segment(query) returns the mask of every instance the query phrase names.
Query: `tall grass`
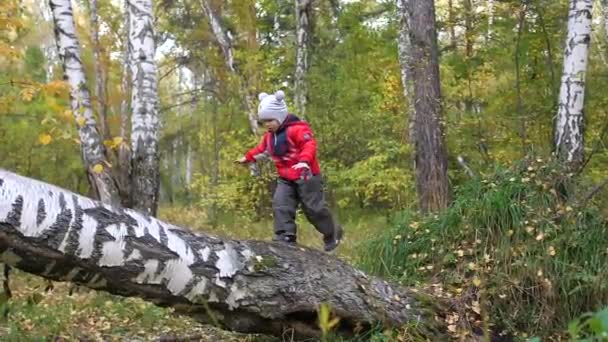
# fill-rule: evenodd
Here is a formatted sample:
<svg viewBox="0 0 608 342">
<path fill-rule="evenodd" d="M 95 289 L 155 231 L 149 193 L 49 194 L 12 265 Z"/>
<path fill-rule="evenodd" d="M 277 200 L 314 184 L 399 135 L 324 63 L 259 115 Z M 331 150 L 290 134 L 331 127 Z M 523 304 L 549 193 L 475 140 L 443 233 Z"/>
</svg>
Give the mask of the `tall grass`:
<svg viewBox="0 0 608 342">
<path fill-rule="evenodd" d="M 462 335 L 462 331 L 488 330 L 501 335 L 525 335 L 551 336 L 563 332 L 569 321 L 588 311 L 596 310 L 608 303 L 608 222 L 597 207 L 590 203 L 581 208 L 575 199 L 565 199 L 563 188 L 571 190 L 577 184 L 567 184 L 562 172 L 551 163 L 539 159 L 524 161 L 511 168 L 499 168 L 487 177 L 470 181 L 456 189 L 456 199 L 451 208 L 439 215 L 422 217 L 413 212 L 404 212 L 393 219 L 391 230 L 364 245 L 360 250 L 359 266 L 370 272 L 397 280 L 408 285 L 429 286 L 435 293 L 452 299 L 457 313 L 448 318 L 453 333 Z"/>
</svg>

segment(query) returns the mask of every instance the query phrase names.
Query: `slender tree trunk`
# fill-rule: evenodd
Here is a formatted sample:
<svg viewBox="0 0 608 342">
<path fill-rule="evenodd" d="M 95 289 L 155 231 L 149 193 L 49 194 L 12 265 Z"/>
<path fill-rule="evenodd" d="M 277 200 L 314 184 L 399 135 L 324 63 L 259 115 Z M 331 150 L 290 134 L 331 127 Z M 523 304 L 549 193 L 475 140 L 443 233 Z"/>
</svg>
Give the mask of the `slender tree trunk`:
<svg viewBox="0 0 608 342">
<path fill-rule="evenodd" d="M 250 128 L 253 134 L 257 135 L 258 133 L 257 115 L 255 111 L 256 108 L 254 104 L 253 98 L 247 89 L 246 83 L 244 77 L 238 73 L 235 65 L 233 48 L 232 43 L 232 38 L 229 31 L 225 30 L 219 16 L 215 11 L 208 0 L 200 0 L 201 5 L 211 27 L 213 33 L 224 57 L 225 64 L 230 72 L 238 76 L 240 80 L 239 91 L 243 99 L 243 104 L 248 114 Z"/>
<path fill-rule="evenodd" d="M 127 207 L 131 207 L 131 183 L 130 179 L 131 169 L 131 152 L 129 148 L 129 123 L 131 118 L 129 113 L 130 103 L 130 81 L 131 76 L 130 63 L 131 58 L 130 53 L 129 41 L 130 23 L 128 0 L 124 0 L 124 5 L 123 12 L 124 17 L 123 22 L 123 30 L 124 34 L 122 51 L 123 49 L 123 69 L 121 83 L 121 89 L 122 97 L 120 109 L 121 120 L 120 131 L 121 143 L 118 150 L 119 181 L 123 205 Z"/>
<path fill-rule="evenodd" d="M 413 132 L 413 122 L 415 122 L 415 116 L 416 112 L 414 106 L 413 69 L 412 48 L 409 33 L 410 35 L 409 13 L 408 15 L 409 0 L 396 0 L 396 3 L 399 15 L 399 19 L 398 56 L 400 64 L 402 87 L 403 85 L 404 98 L 407 102 L 408 106 L 408 115 L 410 123 L 409 129 L 410 129 L 409 135 L 410 139 L 416 138 Z M 414 143 L 411 139 L 410 143 Z"/>
<path fill-rule="evenodd" d="M 419 198 L 420 209 L 424 212 L 436 212 L 446 208 L 451 200 L 451 196 L 447 168 L 447 157 L 444 143 L 440 83 L 434 2 L 426 0 L 409 0 L 410 41 L 412 46 L 412 56 L 413 62 L 412 71 L 414 87 L 414 100 L 415 113 L 412 132 L 415 136 L 411 139 L 414 144 L 416 185 Z"/>
<path fill-rule="evenodd" d="M 49 0 L 55 26 L 55 34 L 57 46 L 64 71 L 64 75 L 70 86 L 70 103 L 78 128 L 83 161 L 91 185 L 100 200 L 106 203 L 115 204 L 120 203 L 117 186 L 111 174 L 110 164 L 106 161 L 105 149 L 100 135 L 97 130 L 92 108 L 90 94 L 87 85 L 86 75 L 81 59 L 80 47 L 76 33 L 72 8 L 70 0 Z"/>
<path fill-rule="evenodd" d="M 129 15 L 130 19 L 129 32 L 129 42 L 131 49 L 132 95 L 132 116 L 131 121 L 132 125 L 131 142 L 132 163 L 131 178 L 133 208 L 151 216 L 155 216 L 157 210 L 160 181 L 158 148 L 159 132 L 157 79 L 157 70 L 154 58 L 155 54 L 153 0 L 129 0 Z"/>
<path fill-rule="evenodd" d="M 313 0 L 294 0 L 295 4 L 296 22 L 296 59 L 294 83 L 294 103 L 298 115 L 304 117 L 306 112 L 307 97 L 308 95 L 306 77 L 308 71 L 310 38 L 312 32 Z"/>
<path fill-rule="evenodd" d="M 369 276 L 332 256 L 311 249 L 258 241 L 239 241 L 198 234 L 128 209 L 108 206 L 54 186 L 5 171 L 0 169 L 0 261 L 34 274 L 53 280 L 74 282 L 90 288 L 124 296 L 138 296 L 161 306 L 173 306 L 178 312 L 190 315 L 204 322 L 213 322 L 227 329 L 248 333 L 257 332 L 282 336 L 320 338 L 317 313 L 320 305 L 327 302 L 333 314 L 340 319 L 335 332 L 348 336 L 358 329 L 365 333 L 379 324 L 388 328 L 415 323 L 418 332 L 430 333 L 440 325 L 434 319 L 439 302 L 412 291 Z"/>
<path fill-rule="evenodd" d="M 97 0 L 90 0 L 90 7 L 91 35 L 93 52 L 95 75 L 95 93 L 98 105 L 98 115 L 101 134 L 103 139 L 105 140 L 109 139 L 110 135 L 107 118 L 107 101 L 105 88 L 106 84 L 106 79 L 103 67 L 99 37 L 98 8 Z"/>
<path fill-rule="evenodd" d="M 557 81 L 552 48 L 551 40 L 546 28 L 546 24 L 544 20 L 544 16 L 543 11 L 541 7 L 537 5 L 536 8 L 536 12 L 538 16 L 539 24 L 543 33 L 543 37 L 545 41 L 546 48 L 547 54 L 547 63 L 551 77 L 551 84 L 552 94 L 553 92 L 556 98 L 558 96 L 555 93 L 557 89 Z"/>
<path fill-rule="evenodd" d="M 521 6 L 519 15 L 518 28 L 514 58 L 515 62 L 516 85 L 517 101 L 517 114 L 518 116 L 517 121 L 519 124 L 519 135 L 522 143 L 522 147 L 524 154 L 527 154 L 528 150 L 527 124 L 526 117 L 524 110 L 521 88 L 520 63 L 520 49 L 522 36 L 524 31 L 526 14 L 528 9 L 528 5 L 526 0 L 524 0 Z"/>
<path fill-rule="evenodd" d="M 473 55 L 474 41 L 473 20 L 474 16 L 472 0 L 464 0 L 463 4 L 464 10 L 464 22 L 465 30 L 464 34 L 465 46 L 465 58 L 467 77 L 467 85 L 468 93 L 465 99 L 465 111 L 469 114 L 474 112 L 474 103 L 472 85 L 472 75 L 471 75 L 473 67 L 471 63 Z"/>
<path fill-rule="evenodd" d="M 557 156 L 567 168 L 576 169 L 581 165 L 584 159 L 584 110 L 585 78 L 587 66 L 592 23 L 592 12 L 593 0 L 570 0 L 567 36 L 564 53 L 563 68 L 559 98 L 559 105 L 557 114 L 554 145 Z"/>
<path fill-rule="evenodd" d="M 193 172 L 192 165 L 192 147 L 190 143 L 187 144 L 186 154 L 186 158 L 185 177 L 185 185 L 188 190 L 192 182 L 192 176 Z"/>
<path fill-rule="evenodd" d="M 488 43 L 492 40 L 493 36 L 494 17 L 495 13 L 494 0 L 487 0 L 488 21 L 488 25 L 486 39 L 486 43 Z"/>
<path fill-rule="evenodd" d="M 332 13 L 332 19 L 336 24 L 341 12 L 340 0 L 330 0 L 330 4 Z"/>
<path fill-rule="evenodd" d="M 448 24 L 450 41 L 450 45 L 454 47 L 455 49 L 457 46 L 457 42 L 456 35 L 455 31 L 456 21 L 454 10 L 454 3 L 453 5 L 454 0 L 448 0 Z"/>
<path fill-rule="evenodd" d="M 608 42 L 608 0 L 601 0 L 601 3 L 604 22 L 605 28 L 606 42 Z M 606 52 L 604 52 L 603 54 L 605 57 Z"/>
</svg>

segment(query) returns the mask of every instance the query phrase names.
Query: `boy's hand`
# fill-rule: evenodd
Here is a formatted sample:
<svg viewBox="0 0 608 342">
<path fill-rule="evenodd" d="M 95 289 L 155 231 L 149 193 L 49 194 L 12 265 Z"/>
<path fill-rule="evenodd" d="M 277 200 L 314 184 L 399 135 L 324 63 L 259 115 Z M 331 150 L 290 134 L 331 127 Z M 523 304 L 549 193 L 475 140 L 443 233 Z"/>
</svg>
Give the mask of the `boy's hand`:
<svg viewBox="0 0 608 342">
<path fill-rule="evenodd" d="M 308 181 L 311 177 L 311 173 L 310 168 L 308 164 L 304 162 L 300 162 L 292 166 L 292 169 L 301 171 L 300 178 L 300 179 L 304 181 Z"/>
<path fill-rule="evenodd" d="M 234 163 L 241 164 L 246 164 L 248 162 L 245 156 L 242 157 L 234 161 Z"/>
<path fill-rule="evenodd" d="M 303 169 L 304 168 L 308 170 L 310 170 L 310 169 L 309 165 L 305 162 L 300 162 L 292 166 L 292 169 L 297 170 Z"/>
<path fill-rule="evenodd" d="M 307 165 L 309 164 L 304 162 L 300 162 L 295 165 L 291 167 L 291 168 L 295 170 L 306 169 L 310 170 L 310 166 Z"/>
</svg>

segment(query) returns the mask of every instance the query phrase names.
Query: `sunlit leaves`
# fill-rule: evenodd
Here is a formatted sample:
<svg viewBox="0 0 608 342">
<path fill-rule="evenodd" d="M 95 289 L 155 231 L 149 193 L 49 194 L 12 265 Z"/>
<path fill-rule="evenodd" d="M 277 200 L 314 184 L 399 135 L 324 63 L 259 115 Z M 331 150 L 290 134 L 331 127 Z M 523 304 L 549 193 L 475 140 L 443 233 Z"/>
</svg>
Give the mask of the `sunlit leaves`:
<svg viewBox="0 0 608 342">
<path fill-rule="evenodd" d="M 39 135 L 38 140 L 41 145 L 47 145 L 51 143 L 52 139 L 51 135 L 47 133 L 42 133 L 44 134 Z"/>
</svg>

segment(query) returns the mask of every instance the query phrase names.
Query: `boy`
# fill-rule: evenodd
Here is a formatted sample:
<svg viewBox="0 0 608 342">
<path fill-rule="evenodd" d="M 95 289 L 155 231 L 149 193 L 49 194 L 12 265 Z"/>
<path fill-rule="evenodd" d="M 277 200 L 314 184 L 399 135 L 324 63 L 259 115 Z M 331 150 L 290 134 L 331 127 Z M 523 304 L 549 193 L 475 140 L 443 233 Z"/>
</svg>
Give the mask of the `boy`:
<svg viewBox="0 0 608 342">
<path fill-rule="evenodd" d="M 333 250 L 339 245 L 343 232 L 341 227 L 335 220 L 325 200 L 323 185 L 319 164 L 316 158 L 316 143 L 309 125 L 292 114 L 289 114 L 284 100 L 285 94 L 279 90 L 273 96 L 262 92 L 259 96 L 260 103 L 258 109 L 259 120 L 263 123 L 267 131 L 264 135 L 260 144 L 246 153 L 246 155 L 236 161 L 241 164 L 254 163 L 257 155 L 267 153 L 272 159 L 278 171 L 277 187 L 274 194 L 272 203 L 274 215 L 274 241 L 281 241 L 292 245 L 296 245 L 297 235 L 297 228 L 295 223 L 296 207 L 301 204 L 305 215 L 309 222 L 323 235 L 324 250 L 328 252 Z"/>
</svg>

